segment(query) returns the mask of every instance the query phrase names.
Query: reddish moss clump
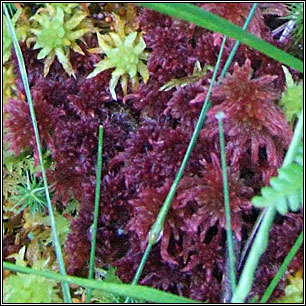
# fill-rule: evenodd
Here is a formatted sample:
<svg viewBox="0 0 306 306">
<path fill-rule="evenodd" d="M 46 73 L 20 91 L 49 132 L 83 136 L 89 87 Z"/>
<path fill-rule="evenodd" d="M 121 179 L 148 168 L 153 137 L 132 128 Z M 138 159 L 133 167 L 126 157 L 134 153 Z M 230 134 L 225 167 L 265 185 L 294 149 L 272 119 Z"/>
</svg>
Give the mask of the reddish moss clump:
<svg viewBox="0 0 306 306">
<path fill-rule="evenodd" d="M 85 78 L 93 69 L 99 58 L 87 52 L 83 45 L 85 56 L 71 52 L 71 61 L 77 78 L 68 77 L 56 59 L 47 77 L 43 79 L 43 64 L 36 59 L 35 52 L 22 45 L 41 138 L 44 148 L 50 149 L 55 166 L 48 171 L 48 179 L 53 189 L 53 202 L 66 204 L 72 194 L 80 203 L 80 211 L 72 224 L 66 245 L 68 272 L 77 275 L 86 275 L 90 250 L 90 230 L 93 214 L 98 125 L 104 125 L 103 163 L 96 263 L 101 266 L 106 263 L 118 267 L 117 273 L 126 282 L 131 281 L 137 268 L 146 245 L 147 235 L 168 192 L 185 153 L 205 97 L 211 76 L 210 71 L 195 83 L 165 91 L 159 89 L 170 80 L 192 75 L 196 60 L 203 66 L 215 64 L 220 47 L 218 37 L 206 30 L 146 9 L 139 9 L 138 19 L 150 56 L 148 63 L 150 78 L 146 84 L 140 84 L 139 89 L 121 100 L 113 101 L 108 88 L 112 70 L 106 70 L 89 80 Z M 161 241 L 154 246 L 140 283 L 204 301 L 220 302 L 225 269 L 226 243 L 222 177 L 220 166 L 220 153 L 216 113 L 221 110 L 225 113 L 224 125 L 233 231 L 242 248 L 259 213 L 250 205 L 250 200 L 270 178 L 281 164 L 292 135 L 292 130 L 276 102 L 284 88 L 283 73 L 279 74 L 279 64 L 248 48 L 241 46 L 228 73 L 213 90 L 212 99 L 213 104 L 187 166 L 170 209 Z M 263 293 L 302 228 L 301 213 L 287 215 L 272 226 L 268 252 L 262 257 L 251 296 Z M 24 101 L 15 99 L 8 102 L 6 110 L 9 116 L 5 123 L 8 130 L 7 139 L 17 155 L 24 147 L 36 148 L 28 107 Z M 242 26 L 249 11 L 250 4 L 214 4 L 204 3 L 198 5 Z M 252 33 L 273 43 L 273 39 L 258 8 L 250 27 Z M 291 266 L 296 272 L 302 265 L 300 251 Z M 97 47 L 96 39 L 88 37 L 89 47 Z M 17 77 L 17 88 L 23 93 L 21 78 Z M 231 40 L 226 47 L 225 53 L 230 53 Z M 275 295 L 282 294 L 282 284 Z"/>
<path fill-rule="evenodd" d="M 272 86 L 271 82 L 278 77 L 269 75 L 256 78 L 252 78 L 253 71 L 251 67 L 251 63 L 248 59 L 242 67 L 235 63 L 232 74 L 228 73 L 226 77 L 222 79 L 220 85 L 216 86 L 213 93 L 213 99 L 216 105 L 211 108 L 208 114 L 208 118 L 206 127 L 202 132 L 203 137 L 215 138 L 218 134 L 218 127 L 215 118 L 215 114 L 221 110 L 225 113 L 224 127 L 224 131 L 227 137 L 227 149 L 231 163 L 234 164 L 239 163 L 241 158 L 250 152 L 251 160 L 251 164 L 258 164 L 261 152 L 265 154 L 268 167 L 272 167 L 276 170 L 281 164 L 286 149 L 290 142 L 292 134 L 292 130 L 281 109 L 274 102 L 279 98 L 279 94 Z"/>
</svg>

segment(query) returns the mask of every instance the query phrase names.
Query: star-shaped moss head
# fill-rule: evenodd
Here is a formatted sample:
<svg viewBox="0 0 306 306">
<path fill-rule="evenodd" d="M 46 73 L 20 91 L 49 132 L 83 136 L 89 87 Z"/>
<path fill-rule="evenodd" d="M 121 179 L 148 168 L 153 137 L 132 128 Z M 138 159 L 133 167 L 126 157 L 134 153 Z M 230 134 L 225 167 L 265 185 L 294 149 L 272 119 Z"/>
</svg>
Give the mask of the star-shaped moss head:
<svg viewBox="0 0 306 306">
<path fill-rule="evenodd" d="M 29 38 L 27 42 L 35 42 L 34 49 L 41 49 L 38 55 L 38 59 L 45 59 L 44 72 L 45 77 L 48 73 L 51 65 L 56 57 L 62 65 L 65 71 L 70 75 L 75 75 L 69 59 L 70 48 L 83 55 L 84 53 L 75 40 L 81 39 L 80 38 L 91 29 L 84 27 L 83 29 L 80 25 L 83 20 L 86 16 L 86 14 L 80 10 L 76 11 L 73 15 L 65 13 L 61 7 L 54 7 L 51 5 L 46 5 L 48 6 L 37 11 L 37 13 L 30 19 L 34 23 L 30 31 L 34 34 L 34 37 Z"/>
<path fill-rule="evenodd" d="M 89 78 L 93 77 L 103 71 L 111 68 L 115 68 L 112 73 L 112 77 L 110 81 L 110 91 L 114 100 L 117 100 L 115 88 L 120 78 L 120 80 L 122 89 L 125 96 L 127 93 L 128 77 L 130 77 L 133 91 L 138 87 L 138 72 L 145 83 L 148 81 L 149 73 L 147 66 L 142 61 L 148 59 L 148 54 L 144 52 L 146 45 L 141 35 L 137 32 L 133 32 L 127 35 L 120 35 L 115 32 L 110 32 L 109 34 L 103 35 L 97 32 L 98 38 L 99 48 L 94 49 L 93 52 L 98 53 L 103 53 L 106 55 L 104 59 L 95 65 L 96 68 L 93 71 L 88 77 Z"/>
</svg>

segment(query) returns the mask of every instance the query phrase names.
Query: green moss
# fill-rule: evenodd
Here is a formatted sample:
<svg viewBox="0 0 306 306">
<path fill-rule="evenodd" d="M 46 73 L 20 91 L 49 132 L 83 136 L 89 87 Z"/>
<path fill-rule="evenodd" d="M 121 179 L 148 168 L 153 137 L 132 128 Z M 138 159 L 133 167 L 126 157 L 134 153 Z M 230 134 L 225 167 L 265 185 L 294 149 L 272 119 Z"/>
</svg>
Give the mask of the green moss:
<svg viewBox="0 0 306 306">
<path fill-rule="evenodd" d="M 30 18 L 32 24 L 31 33 L 34 35 L 26 41 L 29 43 L 35 42 L 34 49 L 41 49 L 37 57 L 39 59 L 45 59 L 44 74 L 46 76 L 55 58 L 57 58 L 68 75 L 75 75 L 69 58 L 70 49 L 72 49 L 76 52 L 85 55 L 77 43 L 77 40 L 82 38 L 85 34 L 91 30 L 91 29 L 82 26 L 81 22 L 86 18 L 86 14 L 80 10 L 76 10 L 73 15 L 69 14 L 73 11 L 68 10 L 68 13 L 60 6 L 47 5 L 46 8 L 42 8 L 37 11 L 35 15 Z"/>
<path fill-rule="evenodd" d="M 205 65 L 202 69 L 200 62 L 198 60 L 195 65 L 194 70 L 192 75 L 180 78 L 175 78 L 171 80 L 165 84 L 160 88 L 160 91 L 168 91 L 176 87 L 184 87 L 190 84 L 192 84 L 200 80 L 204 77 L 208 70 L 213 71 L 213 67 L 209 65 Z"/>
<path fill-rule="evenodd" d="M 29 275 L 20 273 L 15 274 L 17 275 L 11 275 L 4 280 L 3 293 L 3 302 L 6 303 L 58 303 L 62 301 L 58 295 L 58 289 L 55 288 L 57 284 L 56 281 L 33 275 Z M 16 264 L 25 266 L 27 264 L 24 260 L 25 248 L 24 246 L 19 252 L 19 253 L 9 257 L 14 257 L 16 260 Z M 33 268 L 38 269 L 45 269 L 48 263 L 48 260 L 38 260 L 33 264 Z"/>
<path fill-rule="evenodd" d="M 296 40 L 295 44 L 302 43 L 303 41 L 303 36 L 304 30 L 303 32 L 304 18 L 304 14 L 303 5 L 305 5 L 301 2 L 302 3 L 289 3 L 287 4 L 290 12 L 288 16 L 285 17 L 285 19 L 289 19 L 295 22 L 295 27 L 293 31 L 293 36 L 294 36 Z"/>
<path fill-rule="evenodd" d="M 73 14 L 77 11 L 75 10 L 80 7 L 80 3 L 51 3 L 50 5 L 54 7 L 55 9 L 59 8 L 63 10 L 65 14 Z"/>
<path fill-rule="evenodd" d="M 27 37 L 29 33 L 30 27 L 29 23 L 25 22 L 21 17 L 22 11 L 20 8 L 14 15 L 12 19 L 11 19 L 14 26 L 16 35 L 18 40 L 20 41 L 24 41 Z M 3 16 L 4 20 L 3 21 L 3 64 L 7 62 L 9 59 L 11 55 L 12 43 L 11 35 L 7 24 L 6 18 L 7 17 Z"/>
<path fill-rule="evenodd" d="M 99 47 L 92 50 L 95 53 L 101 53 L 106 55 L 104 59 L 95 65 L 94 71 L 88 75 L 88 78 L 92 78 L 101 72 L 110 68 L 114 68 L 110 82 L 110 91 L 114 100 L 117 100 L 115 89 L 120 78 L 123 95 L 127 94 L 128 79 L 130 78 L 132 83 L 132 90 L 136 89 L 138 86 L 138 73 L 142 78 L 145 84 L 148 81 L 149 73 L 147 66 L 142 62 L 148 59 L 148 54 L 144 52 L 146 45 L 140 33 L 136 32 L 132 32 L 127 35 L 124 30 L 124 24 L 118 21 L 117 32 L 111 32 L 108 34 L 102 35 L 98 32 L 97 32 Z"/>
<path fill-rule="evenodd" d="M 294 276 L 292 275 L 288 277 L 289 284 L 287 286 L 285 290 L 285 296 L 282 298 L 278 300 L 274 301 L 274 303 L 302 303 L 304 302 L 303 297 L 303 274 L 302 270 L 299 270 Z"/>
<path fill-rule="evenodd" d="M 9 149 L 9 145 L 6 141 L 3 144 L 3 178 L 4 182 L 3 187 L 3 196 L 7 201 L 11 196 L 15 196 L 18 192 L 17 186 L 21 183 L 25 183 L 25 178 L 24 174 L 27 170 L 34 173 L 34 159 L 30 155 L 29 151 L 25 150 L 17 156 L 11 151 Z"/>
<path fill-rule="evenodd" d="M 15 78 L 13 72 L 13 65 L 10 63 L 9 65 L 3 66 L 3 105 L 7 103 L 8 99 L 12 97 L 14 92 L 16 89 L 15 82 Z"/>
</svg>

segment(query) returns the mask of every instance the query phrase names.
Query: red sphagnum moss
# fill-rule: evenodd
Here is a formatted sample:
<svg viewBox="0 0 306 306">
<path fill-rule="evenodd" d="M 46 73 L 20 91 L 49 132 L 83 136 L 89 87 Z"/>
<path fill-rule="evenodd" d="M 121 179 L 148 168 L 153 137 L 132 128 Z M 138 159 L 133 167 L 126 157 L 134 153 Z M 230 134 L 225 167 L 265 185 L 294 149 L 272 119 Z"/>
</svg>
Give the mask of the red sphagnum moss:
<svg viewBox="0 0 306 306">
<path fill-rule="evenodd" d="M 71 194 L 80 202 L 79 214 L 72 224 L 65 248 L 69 274 L 86 275 L 90 250 L 90 227 L 92 222 L 95 187 L 95 172 L 99 124 L 104 126 L 102 182 L 96 258 L 98 263 L 108 263 L 118 268 L 117 273 L 127 283 L 133 278 L 146 244 L 147 235 L 167 194 L 187 148 L 209 84 L 210 72 L 194 84 L 160 92 L 160 88 L 171 79 L 191 76 L 197 60 L 202 66 L 215 64 L 220 47 L 218 37 L 206 30 L 146 9 L 138 9 L 139 26 L 150 55 L 148 62 L 150 77 L 135 93 L 128 86 L 128 94 L 122 101 L 119 85 L 116 90 L 118 101 L 112 99 L 109 88 L 112 69 L 102 72 L 90 80 L 86 78 L 101 59 L 99 55 L 89 53 L 81 42 L 85 56 L 71 51 L 70 57 L 76 78 L 68 76 L 55 58 L 48 75 L 44 78 L 42 61 L 36 59 L 37 52 L 22 45 L 43 148 L 50 149 L 55 168 L 48 171 L 48 178 L 54 192 L 53 202 L 61 200 L 64 206 Z M 204 301 L 221 302 L 221 284 L 224 274 L 226 242 L 222 179 L 217 121 L 214 115 L 221 109 L 225 114 L 224 124 L 233 230 L 239 242 L 243 246 L 259 212 L 250 205 L 250 200 L 277 170 L 281 164 L 292 135 L 292 130 L 277 102 L 284 87 L 284 76 L 278 63 L 246 47 L 240 46 L 228 73 L 213 90 L 212 99 L 213 104 L 171 206 L 161 241 L 154 246 L 140 283 Z M 262 256 L 251 295 L 261 295 L 274 275 L 302 228 L 302 212 L 282 217 L 272 227 L 268 252 Z M 17 155 L 26 146 L 36 151 L 29 110 L 26 101 L 11 98 L 5 109 L 9 116 L 5 123 L 9 130 L 6 138 Z M 247 17 L 251 4 L 200 3 L 200 6 L 241 26 Z M 276 44 L 258 7 L 250 27 L 251 33 Z M 300 250 L 291 267 L 296 271 L 302 266 L 302 254 Z M 23 88 L 14 54 L 17 89 L 23 93 Z M 85 37 L 90 47 L 97 47 L 95 35 Z M 280 296 L 285 288 L 282 284 L 273 296 Z M 227 43 L 225 53 L 229 54 L 232 40 Z M 5 245 L 6 251 L 10 249 L 8 239 Z"/>
</svg>

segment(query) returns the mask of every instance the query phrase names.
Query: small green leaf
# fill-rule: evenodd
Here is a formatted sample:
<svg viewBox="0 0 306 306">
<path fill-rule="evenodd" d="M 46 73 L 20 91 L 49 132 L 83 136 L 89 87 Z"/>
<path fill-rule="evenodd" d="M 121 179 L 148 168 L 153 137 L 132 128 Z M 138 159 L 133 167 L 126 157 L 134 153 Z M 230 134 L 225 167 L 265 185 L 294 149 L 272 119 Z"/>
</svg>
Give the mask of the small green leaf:
<svg viewBox="0 0 306 306">
<path fill-rule="evenodd" d="M 127 47 L 132 48 L 135 40 L 137 36 L 137 32 L 133 32 L 131 33 L 125 38 L 124 45 Z M 136 47 L 135 50 L 137 47 L 136 45 Z"/>
<path fill-rule="evenodd" d="M 70 33 L 70 34 L 67 35 L 68 39 L 71 41 L 79 39 L 87 33 L 89 31 L 86 29 L 82 29 L 75 31 Z"/>
<path fill-rule="evenodd" d="M 273 206 L 280 214 L 285 215 L 289 209 L 292 211 L 298 211 L 303 204 L 303 152 L 302 141 L 299 145 L 294 158 L 294 162 L 282 167 L 278 171 L 278 176 L 271 178 L 270 182 L 270 186 L 263 187 L 261 190 L 261 196 L 257 196 L 253 197 L 252 202 L 254 206 L 262 208 L 265 207 Z M 299 163 L 295 162 L 298 161 Z"/>
<path fill-rule="evenodd" d="M 149 71 L 146 65 L 141 61 L 139 61 L 138 66 L 137 68 L 140 74 L 143 79 L 144 83 L 148 83 L 147 82 L 149 78 Z"/>
<path fill-rule="evenodd" d="M 109 86 L 112 97 L 116 102 L 117 100 L 116 94 L 115 92 L 115 88 L 117 84 L 120 77 L 120 74 L 115 74 L 113 71 L 112 77 L 110 81 L 110 85 Z"/>
<path fill-rule="evenodd" d="M 115 44 L 116 47 L 118 47 L 122 46 L 123 42 L 118 34 L 114 32 L 110 32 L 109 34 L 113 40 Z M 130 36 L 132 34 L 131 32 Z"/>
<path fill-rule="evenodd" d="M 38 53 L 37 58 L 39 60 L 44 58 L 50 53 L 51 49 L 51 48 L 47 46 L 48 47 L 44 47 L 43 49 L 40 49 L 42 50 Z"/>
<path fill-rule="evenodd" d="M 59 61 L 62 65 L 64 69 L 68 74 L 70 76 L 74 76 L 74 72 L 72 66 L 68 57 L 69 56 L 65 54 L 62 48 L 56 48 L 55 51 L 55 53 Z"/>
<path fill-rule="evenodd" d="M 85 18 L 86 18 L 86 14 L 82 12 L 80 12 L 78 13 L 65 23 L 66 28 L 70 30 L 72 30 L 79 25 L 81 21 Z"/>
<path fill-rule="evenodd" d="M 288 195 L 288 200 L 290 209 L 293 211 L 297 211 L 299 208 L 301 203 L 300 202 L 299 193 L 295 193 Z"/>
</svg>

